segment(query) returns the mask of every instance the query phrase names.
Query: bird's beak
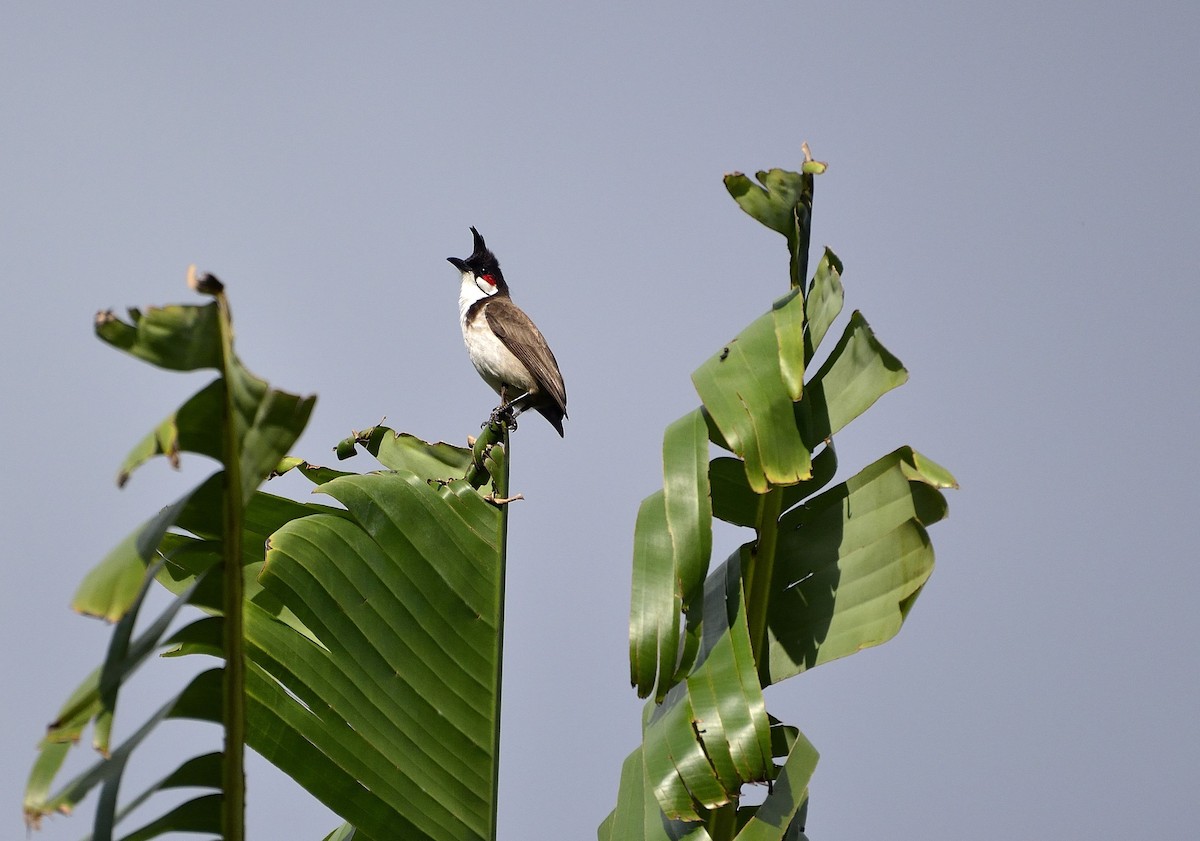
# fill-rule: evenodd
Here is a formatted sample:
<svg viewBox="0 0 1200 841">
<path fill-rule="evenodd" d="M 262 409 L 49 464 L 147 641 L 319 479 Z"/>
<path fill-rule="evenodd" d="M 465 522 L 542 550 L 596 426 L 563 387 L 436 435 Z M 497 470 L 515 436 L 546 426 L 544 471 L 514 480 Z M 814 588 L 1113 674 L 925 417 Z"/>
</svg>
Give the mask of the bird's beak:
<svg viewBox="0 0 1200 841">
<path fill-rule="evenodd" d="M 461 272 L 464 272 L 468 270 L 466 261 L 460 258 L 450 257 L 446 259 Z"/>
</svg>

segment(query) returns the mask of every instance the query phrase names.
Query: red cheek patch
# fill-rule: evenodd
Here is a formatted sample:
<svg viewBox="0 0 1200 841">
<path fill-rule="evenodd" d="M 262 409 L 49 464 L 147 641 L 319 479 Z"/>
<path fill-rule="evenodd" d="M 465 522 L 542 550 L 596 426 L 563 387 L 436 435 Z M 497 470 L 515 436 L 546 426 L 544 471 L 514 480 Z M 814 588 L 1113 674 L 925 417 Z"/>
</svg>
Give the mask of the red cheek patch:
<svg viewBox="0 0 1200 841">
<path fill-rule="evenodd" d="M 495 286 L 496 282 L 492 274 L 484 274 L 480 277 L 491 286 Z"/>
</svg>

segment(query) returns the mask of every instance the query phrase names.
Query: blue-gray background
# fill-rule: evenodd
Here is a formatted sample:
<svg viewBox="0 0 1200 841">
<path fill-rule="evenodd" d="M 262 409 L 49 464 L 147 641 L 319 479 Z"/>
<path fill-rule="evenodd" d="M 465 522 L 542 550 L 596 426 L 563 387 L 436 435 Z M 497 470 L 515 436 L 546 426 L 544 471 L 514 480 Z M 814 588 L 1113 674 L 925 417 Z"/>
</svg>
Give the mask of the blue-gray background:
<svg viewBox="0 0 1200 841">
<path fill-rule="evenodd" d="M 590 838 L 613 802 L 622 757 L 637 743 L 640 706 L 627 687 L 626 638 L 631 532 L 638 501 L 658 484 L 661 428 L 696 405 L 688 374 L 787 287 L 783 241 L 742 214 L 721 187 L 724 171 L 799 165 L 802 139 L 832 166 L 818 181 L 813 245 L 831 245 L 846 262 L 847 311 L 858 307 L 913 375 L 838 439 L 847 472 L 909 442 L 958 474 L 949 520 L 932 529 L 939 568 L 896 641 L 794 679 L 768 692 L 769 709 L 803 729 L 821 751 L 809 820 L 811 838 L 1193 838 L 1198 764 L 1197 673 L 1197 288 L 1200 7 L 1187 2 L 1021 3 L 258 4 L 8 4 L 0 15 L 0 269 L 7 300 L 3 345 L 3 710 L 0 837 L 20 838 L 19 797 L 40 730 L 104 648 L 104 628 L 66 609 L 78 578 L 140 520 L 210 471 L 201 458 L 185 461 L 183 476 L 155 463 L 118 494 L 111 479 L 127 448 L 205 380 L 163 373 L 106 349 L 90 334 L 95 309 L 190 300 L 183 277 L 190 261 L 221 276 L 231 292 L 242 358 L 278 386 L 321 396 L 297 454 L 327 462 L 337 439 L 380 420 L 430 439 L 464 440 L 495 402 L 466 360 L 456 322 L 457 276 L 444 257 L 466 255 L 475 224 L 500 256 L 516 296 L 554 345 L 571 397 L 566 440 L 531 415 L 515 440 L 514 487 L 528 498 L 512 510 L 500 818 L 502 839 Z M 257 759 L 249 776 L 252 838 L 319 838 L 338 821 Z M 179 666 L 159 663 L 129 693 L 121 733 L 166 696 Z M 212 743 L 206 728 L 177 726 L 145 753 L 133 779 L 154 779 L 182 744 Z M 86 835 L 83 817 L 50 820 L 45 839 Z M 718 557 L 741 538 L 724 530 Z"/>
</svg>

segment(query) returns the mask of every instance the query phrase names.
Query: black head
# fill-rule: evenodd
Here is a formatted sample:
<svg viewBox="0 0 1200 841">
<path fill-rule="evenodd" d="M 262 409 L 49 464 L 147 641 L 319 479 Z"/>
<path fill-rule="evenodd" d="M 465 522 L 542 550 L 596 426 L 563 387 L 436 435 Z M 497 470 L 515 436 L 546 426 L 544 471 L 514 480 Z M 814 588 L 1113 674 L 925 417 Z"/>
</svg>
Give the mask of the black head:
<svg viewBox="0 0 1200 841">
<path fill-rule="evenodd" d="M 498 260 L 492 252 L 488 249 L 484 240 L 475 227 L 471 227 L 474 249 L 470 257 L 464 259 L 452 257 L 447 259 L 453 265 L 461 271 L 470 271 L 478 278 L 488 278 L 500 292 L 507 292 L 507 285 L 502 274 Z"/>
</svg>

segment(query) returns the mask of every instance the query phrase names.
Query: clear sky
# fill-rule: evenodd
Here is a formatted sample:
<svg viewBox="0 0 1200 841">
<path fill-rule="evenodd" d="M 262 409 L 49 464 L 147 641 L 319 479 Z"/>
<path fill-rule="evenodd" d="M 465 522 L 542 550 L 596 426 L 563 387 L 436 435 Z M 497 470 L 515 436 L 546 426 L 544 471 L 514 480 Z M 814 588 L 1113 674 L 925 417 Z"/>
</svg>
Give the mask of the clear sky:
<svg viewBox="0 0 1200 841">
<path fill-rule="evenodd" d="M 814 246 L 831 245 L 846 263 L 847 313 L 859 308 L 912 377 L 838 438 L 846 475 L 901 444 L 912 444 L 957 474 L 949 520 L 931 529 L 939 567 L 896 641 L 771 688 L 768 709 L 805 732 L 823 754 L 811 787 L 810 836 L 815 839 L 1193 838 L 1200 749 L 1198 662 L 1200 395 L 1196 373 L 1200 223 L 1200 5 L 1183 2 L 1010 3 L 662 3 L 6 4 L 0 15 L 0 269 L 10 305 L 2 342 L 2 435 L 7 444 L 0 627 L 4 637 L 0 837 L 21 838 L 20 795 L 41 729 L 104 650 L 105 628 L 66 607 L 79 577 L 139 522 L 210 472 L 201 459 L 144 468 L 121 493 L 111 481 L 126 450 L 206 379 L 163 373 L 107 349 L 91 336 L 95 309 L 190 300 L 183 278 L 189 262 L 220 275 L 231 293 L 242 359 L 277 386 L 320 396 L 296 455 L 327 463 L 336 440 L 380 420 L 427 438 L 464 441 L 496 402 L 467 362 L 456 320 L 457 274 L 444 258 L 469 254 L 473 224 L 501 259 L 515 299 L 541 326 L 562 365 L 570 402 L 565 441 L 532 414 L 515 436 L 509 573 L 500 815 L 502 840 L 590 838 L 613 804 L 622 758 L 637 744 L 640 704 L 629 689 L 626 645 L 631 534 L 638 501 L 659 485 L 661 429 L 697 404 L 689 373 L 787 288 L 784 241 L 741 214 L 720 183 L 724 171 L 799 166 L 802 140 L 831 167 L 817 182 Z M 256 839 L 320 838 L 338 821 L 258 761 L 250 774 L 251 834 Z M 153 663 L 118 726 L 125 733 L 166 694 L 177 665 Z M 207 729 L 178 727 L 145 753 L 137 779 L 152 779 Z M 87 835 L 89 808 L 42 831 L 48 841 Z M 721 532 L 718 559 L 744 537 Z"/>
</svg>

